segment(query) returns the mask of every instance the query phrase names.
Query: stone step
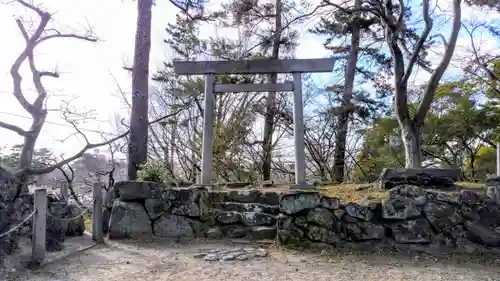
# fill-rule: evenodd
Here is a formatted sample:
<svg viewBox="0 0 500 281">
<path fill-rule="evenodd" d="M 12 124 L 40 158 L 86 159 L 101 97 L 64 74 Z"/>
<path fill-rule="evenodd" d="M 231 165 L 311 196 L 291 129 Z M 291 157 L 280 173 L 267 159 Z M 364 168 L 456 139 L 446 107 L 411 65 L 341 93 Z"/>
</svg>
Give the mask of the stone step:
<svg viewBox="0 0 500 281">
<path fill-rule="evenodd" d="M 241 223 L 247 226 L 269 226 L 276 225 L 277 221 L 277 216 L 265 213 L 255 212 L 247 212 L 225 211 L 220 211 L 215 217 L 216 222 L 223 225 L 235 224 L 236 223 Z"/>
<path fill-rule="evenodd" d="M 279 214 L 279 206 L 275 205 L 262 204 L 258 203 L 251 203 L 231 202 L 216 202 L 212 205 L 216 208 L 225 211 L 248 212 L 253 212 L 266 213 L 275 215 Z"/>
<path fill-rule="evenodd" d="M 231 238 L 244 238 L 252 240 L 256 240 L 273 239 L 277 236 L 277 230 L 276 226 L 256 226 L 250 227 L 242 225 L 228 225 L 221 227 L 224 236 Z"/>
<path fill-rule="evenodd" d="M 277 192 L 272 191 L 252 190 L 223 190 L 221 191 L 210 191 L 210 196 L 213 202 L 228 202 L 251 203 L 265 204 L 267 205 L 278 206 L 280 194 Z"/>
</svg>

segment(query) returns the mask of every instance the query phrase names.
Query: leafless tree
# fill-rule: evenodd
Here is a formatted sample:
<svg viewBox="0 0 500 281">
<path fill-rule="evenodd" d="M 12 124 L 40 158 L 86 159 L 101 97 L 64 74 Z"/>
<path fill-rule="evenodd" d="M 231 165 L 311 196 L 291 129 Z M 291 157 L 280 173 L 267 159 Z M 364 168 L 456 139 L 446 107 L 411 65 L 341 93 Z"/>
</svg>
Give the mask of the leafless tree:
<svg viewBox="0 0 500 281">
<path fill-rule="evenodd" d="M 87 150 L 110 144 L 117 140 L 121 139 L 128 135 L 128 130 L 121 134 L 98 143 L 91 143 L 86 136 L 75 122 L 70 122 L 76 133 L 85 140 L 85 144 L 80 151 L 71 156 L 41 168 L 33 168 L 32 164 L 33 152 L 41 131 L 45 123 L 48 113 L 46 105 L 48 93 L 42 82 L 42 78 L 59 78 L 59 73 L 52 71 L 39 70 L 36 66 L 34 54 L 35 48 L 41 44 L 49 40 L 62 39 L 71 39 L 89 42 L 96 42 L 97 38 L 89 31 L 82 35 L 71 33 L 65 33 L 50 27 L 50 22 L 52 14 L 41 9 L 34 5 L 22 0 L 15 0 L 14 4 L 21 5 L 37 15 L 39 20 L 33 30 L 28 30 L 27 26 L 20 18 L 15 20 L 21 34 L 25 40 L 25 46 L 13 63 L 10 72 L 12 77 L 14 89 L 13 94 L 23 109 L 31 115 L 32 119 L 30 128 L 26 130 L 16 125 L 0 121 L 0 127 L 14 132 L 23 137 L 24 142 L 19 164 L 15 173 L 17 177 L 21 180 L 16 194 L 20 194 L 28 176 L 35 175 L 46 174 L 61 168 L 82 156 Z M 33 102 L 29 102 L 23 91 L 22 82 L 22 77 L 20 73 L 20 67 L 27 61 L 32 75 L 32 81 L 35 86 L 37 96 Z M 149 122 L 146 120 L 147 125 L 161 121 L 170 116 L 163 116 Z"/>
</svg>

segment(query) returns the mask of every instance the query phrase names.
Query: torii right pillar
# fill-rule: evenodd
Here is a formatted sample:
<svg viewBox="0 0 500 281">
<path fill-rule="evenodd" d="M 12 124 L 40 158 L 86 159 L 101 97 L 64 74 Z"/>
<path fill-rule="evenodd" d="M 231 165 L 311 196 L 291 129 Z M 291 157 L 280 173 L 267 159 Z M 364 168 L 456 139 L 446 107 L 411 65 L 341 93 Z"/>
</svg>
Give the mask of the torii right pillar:
<svg viewBox="0 0 500 281">
<path fill-rule="evenodd" d="M 307 183 L 306 176 L 306 169 L 305 146 L 305 131 L 303 111 L 302 78 L 302 73 L 298 72 L 293 72 L 293 112 L 294 134 L 295 158 L 295 185 L 290 186 L 295 189 L 301 189 L 314 187 Z"/>
</svg>

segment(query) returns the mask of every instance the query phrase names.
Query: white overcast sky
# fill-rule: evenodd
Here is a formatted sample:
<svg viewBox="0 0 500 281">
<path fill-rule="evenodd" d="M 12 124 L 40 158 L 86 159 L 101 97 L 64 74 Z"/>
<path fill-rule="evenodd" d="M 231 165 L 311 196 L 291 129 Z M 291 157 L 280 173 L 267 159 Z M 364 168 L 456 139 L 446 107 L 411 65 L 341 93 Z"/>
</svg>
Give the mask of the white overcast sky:
<svg viewBox="0 0 500 281">
<path fill-rule="evenodd" d="M 97 44 L 78 41 L 58 39 L 42 45 L 36 52 L 36 61 L 39 69 L 53 70 L 56 66 L 62 76 L 58 79 L 45 79 L 45 87 L 53 95 L 49 100 L 49 108 L 58 108 L 62 100 L 67 101 L 72 100 L 72 104 L 82 110 L 95 110 L 98 114 L 97 119 L 105 122 L 89 122 L 81 127 L 93 130 L 115 133 L 107 121 L 113 119 L 115 114 L 124 108 L 122 101 L 116 96 L 117 88 L 113 75 L 124 90 L 129 91 L 131 87 L 130 77 L 122 67 L 124 63 L 131 64 L 136 18 L 136 1 L 128 0 L 88 0 L 84 1 L 68 0 L 34 0 L 35 4 L 39 4 L 51 12 L 55 12 L 53 24 L 64 31 L 85 31 L 89 24 L 100 40 Z M 36 18 L 36 14 L 29 13 L 17 4 L 0 5 L 0 35 L 2 39 L 0 57 L 0 120 L 28 128 L 30 121 L 27 114 L 12 96 L 12 82 L 9 72 L 10 66 L 25 44 L 15 23 L 15 16 L 23 15 L 25 19 Z M 58 111 L 49 112 L 48 122 L 45 126 L 37 144 L 38 148 L 45 147 L 53 149 L 57 153 L 71 154 L 81 149 L 83 142 L 74 137 L 65 139 L 74 132 L 60 117 Z M 163 42 L 166 36 L 165 29 L 167 23 L 175 21 L 176 9 L 165 0 L 157 0 L 153 10 L 152 52 L 151 57 L 152 72 L 162 65 L 162 61 L 169 59 L 167 47 Z M 300 45 L 295 56 L 299 58 L 313 58 L 329 56 L 322 46 L 322 40 L 309 34 L 306 26 L 301 32 Z M 0 128 L 0 146 L 8 146 L 23 142 L 19 135 Z M 30 82 L 29 72 L 24 68 L 22 72 L 25 92 L 32 99 L 36 94 L 30 91 L 33 87 Z M 464 18 L 496 16 L 492 13 L 487 14 L 466 8 L 464 12 Z M 497 42 L 483 38 L 484 51 L 498 49 Z M 217 36 L 217 30 L 211 26 L 205 26 L 202 34 Z M 99 134 L 86 131 L 90 140 L 97 141 L 101 139 Z M 468 45 L 468 38 L 462 36 L 458 45 Z M 418 80 L 425 80 L 428 76 L 421 71 L 417 76 Z"/>
</svg>

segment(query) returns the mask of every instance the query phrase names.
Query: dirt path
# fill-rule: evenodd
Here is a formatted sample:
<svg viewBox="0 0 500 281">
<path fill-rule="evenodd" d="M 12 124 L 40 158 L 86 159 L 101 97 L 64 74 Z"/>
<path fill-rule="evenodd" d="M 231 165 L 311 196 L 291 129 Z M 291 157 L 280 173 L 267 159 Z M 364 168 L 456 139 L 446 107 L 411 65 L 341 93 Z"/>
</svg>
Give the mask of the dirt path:
<svg viewBox="0 0 500 281">
<path fill-rule="evenodd" d="M 264 258 L 241 261 L 226 261 L 208 262 L 193 257 L 193 254 L 203 249 L 224 248 L 237 247 L 229 244 L 194 244 L 188 245 L 170 244 L 163 241 L 154 241 L 140 245 L 127 243 L 108 242 L 104 245 L 100 245 L 81 252 L 74 253 L 64 258 L 53 261 L 34 271 L 17 272 L 16 276 L 6 280 L 33 281 L 176 281 L 182 280 L 191 281 L 208 281 L 216 280 L 237 281 L 268 280 L 272 281 L 287 280 L 298 281 L 311 280 L 360 281 L 427 280 L 456 281 L 460 280 L 475 281 L 489 280 L 496 281 L 500 280 L 500 260 L 491 262 L 488 266 L 470 263 L 462 265 L 419 260 L 367 255 L 332 256 L 328 258 L 317 255 L 268 249 L 269 255 Z"/>
</svg>

